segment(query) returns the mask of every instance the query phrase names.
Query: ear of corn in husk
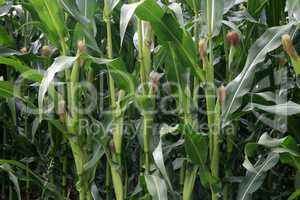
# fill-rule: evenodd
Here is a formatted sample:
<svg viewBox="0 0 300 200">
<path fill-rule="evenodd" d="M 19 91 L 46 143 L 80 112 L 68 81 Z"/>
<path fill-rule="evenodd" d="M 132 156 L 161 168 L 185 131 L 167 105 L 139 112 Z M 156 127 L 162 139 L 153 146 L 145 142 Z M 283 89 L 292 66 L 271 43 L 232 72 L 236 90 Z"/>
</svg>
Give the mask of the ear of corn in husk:
<svg viewBox="0 0 300 200">
<path fill-rule="evenodd" d="M 292 64 L 296 74 L 299 75 L 300 73 L 300 59 L 298 54 L 294 47 L 293 43 L 289 35 L 288 34 L 284 34 L 282 37 L 282 42 L 283 48 L 289 56 L 291 60 Z"/>
</svg>

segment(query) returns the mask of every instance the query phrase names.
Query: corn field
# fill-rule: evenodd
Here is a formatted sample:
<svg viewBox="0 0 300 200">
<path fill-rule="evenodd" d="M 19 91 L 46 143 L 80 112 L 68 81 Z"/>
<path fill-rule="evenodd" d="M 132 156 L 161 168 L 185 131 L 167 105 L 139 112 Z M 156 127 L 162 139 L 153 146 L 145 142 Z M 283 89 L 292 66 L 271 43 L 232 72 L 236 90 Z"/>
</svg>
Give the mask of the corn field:
<svg viewBox="0 0 300 200">
<path fill-rule="evenodd" d="M 71 0 L 0 0 L 0 200 L 9 200 L 205 200 L 300 200 L 300 59 L 300 0 Z"/>
</svg>

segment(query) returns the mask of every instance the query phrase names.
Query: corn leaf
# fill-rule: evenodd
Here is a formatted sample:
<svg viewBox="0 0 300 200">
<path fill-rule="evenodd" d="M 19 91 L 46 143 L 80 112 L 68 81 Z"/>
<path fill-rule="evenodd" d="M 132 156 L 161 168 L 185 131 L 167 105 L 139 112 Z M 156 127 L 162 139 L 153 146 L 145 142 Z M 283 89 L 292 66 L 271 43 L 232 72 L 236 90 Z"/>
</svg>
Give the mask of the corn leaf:
<svg viewBox="0 0 300 200">
<path fill-rule="evenodd" d="M 245 177 L 243 179 L 238 191 L 237 199 L 242 200 L 249 200 L 251 199 L 251 195 L 257 190 L 258 190 L 263 183 L 264 180 L 266 176 L 266 172 L 271 169 L 278 163 L 279 159 L 279 154 L 275 153 L 270 153 L 264 161 L 262 161 L 255 166 L 255 171 L 254 173 L 252 169 L 246 169 L 248 170 Z"/>
<path fill-rule="evenodd" d="M 32 0 L 29 2 L 31 2 L 39 17 L 42 22 L 42 26 L 45 30 L 44 32 L 46 33 L 53 44 L 57 44 L 59 47 L 59 41 L 64 40 L 67 34 L 66 33 L 66 28 L 65 30 L 66 25 L 64 19 L 64 14 L 61 6 L 59 2 L 59 0 Z"/>
<path fill-rule="evenodd" d="M 9 177 L 9 178 L 15 187 L 15 190 L 17 194 L 18 200 L 21 200 L 21 195 L 18 179 L 16 175 L 15 175 L 13 170 L 11 169 L 10 165 L 6 164 L 2 164 L 4 165 L 0 165 L 0 170 L 2 170 L 8 173 Z"/>
<path fill-rule="evenodd" d="M 174 49 L 179 59 L 178 59 L 182 66 L 186 68 L 192 67 L 196 68 L 198 64 L 198 60 L 195 42 L 193 40 L 189 33 L 180 27 L 180 25 L 177 20 L 173 13 L 170 13 L 168 9 L 164 10 L 160 5 L 153 0 L 145 0 L 138 3 L 131 4 L 127 4 L 123 5 L 121 13 L 120 31 L 121 41 L 124 36 L 126 28 L 130 19 L 133 15 L 135 13 L 137 17 L 142 20 L 150 22 L 155 34 L 160 42 L 164 44 L 170 43 Z"/>
<path fill-rule="evenodd" d="M 172 185 L 169 178 L 164 162 L 164 159 L 162 147 L 162 143 L 161 139 L 159 143 L 153 152 L 153 158 L 156 165 L 164 178 L 167 182 L 168 185 L 172 192 L 173 191 L 174 193 Z"/>
<path fill-rule="evenodd" d="M 246 63 L 241 73 L 233 80 L 228 84 L 227 89 L 227 94 L 223 114 L 223 123 L 226 124 L 231 114 L 235 112 L 239 108 L 241 104 L 241 99 L 250 89 L 251 85 L 254 75 L 257 64 L 263 62 L 267 54 L 273 50 L 279 47 L 281 43 L 281 36 L 285 33 L 287 33 L 292 30 L 293 24 L 286 25 L 275 27 L 269 29 L 253 44 L 249 51 Z"/>
<path fill-rule="evenodd" d="M 203 16 L 202 23 L 202 34 L 212 34 L 212 36 L 217 36 L 219 33 L 221 28 L 224 10 L 224 1 L 216 0 L 202 0 L 201 3 L 201 7 L 200 9 Z"/>
<path fill-rule="evenodd" d="M 190 127 L 186 127 L 185 130 L 185 150 L 188 156 L 194 164 L 196 164 L 200 166 L 205 166 L 207 160 L 208 152 L 208 145 L 205 136 L 200 134 L 193 131 L 192 131 Z"/>
<path fill-rule="evenodd" d="M 147 188 L 153 199 L 154 200 L 166 200 L 168 199 L 167 192 L 167 187 L 165 181 L 158 176 L 156 175 L 145 175 L 145 179 L 147 187 Z"/>
<path fill-rule="evenodd" d="M 42 81 L 41 82 L 39 89 L 38 100 L 39 108 L 42 108 L 43 104 L 44 97 L 55 76 L 56 74 L 57 73 L 62 71 L 71 67 L 74 62 L 76 61 L 77 57 L 72 57 L 62 56 L 57 58 L 56 58 L 54 62 L 47 70 Z"/>
</svg>

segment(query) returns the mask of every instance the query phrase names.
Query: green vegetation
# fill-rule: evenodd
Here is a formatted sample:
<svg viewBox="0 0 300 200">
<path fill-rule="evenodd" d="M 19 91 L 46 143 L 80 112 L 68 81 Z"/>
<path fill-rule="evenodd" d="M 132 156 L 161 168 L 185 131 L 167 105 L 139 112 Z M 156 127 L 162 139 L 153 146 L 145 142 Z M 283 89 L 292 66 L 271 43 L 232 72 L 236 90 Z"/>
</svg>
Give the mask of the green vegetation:
<svg viewBox="0 0 300 200">
<path fill-rule="evenodd" d="M 163 1 L 149 0 L 131 1 L 109 0 L 0 0 L 0 185 L 0 200 L 60 199 L 97 200 L 103 199 L 130 200 L 205 199 L 219 200 L 300 199 L 300 138 L 299 134 L 300 106 L 300 87 L 299 80 L 300 68 L 299 47 L 300 0 L 209 0 Z"/>
</svg>

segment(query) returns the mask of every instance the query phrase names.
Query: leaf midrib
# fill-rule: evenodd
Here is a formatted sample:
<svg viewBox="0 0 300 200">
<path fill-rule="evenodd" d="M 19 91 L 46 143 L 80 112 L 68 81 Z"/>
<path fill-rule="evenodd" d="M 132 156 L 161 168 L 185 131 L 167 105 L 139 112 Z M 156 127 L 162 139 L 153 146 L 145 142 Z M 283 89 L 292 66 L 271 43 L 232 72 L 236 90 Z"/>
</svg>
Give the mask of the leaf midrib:
<svg viewBox="0 0 300 200">
<path fill-rule="evenodd" d="M 258 64 L 259 63 L 253 64 L 254 63 L 255 63 L 258 58 L 262 53 L 266 48 L 267 50 L 268 45 L 272 42 L 273 42 L 275 38 L 277 38 L 278 35 L 282 33 L 280 32 L 276 33 L 275 35 L 264 47 L 257 55 L 252 63 L 246 71 L 244 75 L 243 74 L 242 79 L 238 87 L 235 91 L 236 91 L 233 96 L 229 106 L 225 113 L 224 118 L 226 119 L 228 115 L 229 110 L 230 111 L 233 104 L 234 100 L 236 97 L 239 91 L 245 80 L 244 76 L 245 77 L 248 74 L 252 67 Z"/>
<path fill-rule="evenodd" d="M 63 37 L 59 30 L 59 26 L 56 22 L 55 18 L 52 13 L 47 2 L 47 0 L 43 0 L 45 6 L 50 16 L 52 23 L 53 23 L 56 30 L 61 40 L 63 39 Z"/>
<path fill-rule="evenodd" d="M 198 156 L 202 166 L 204 166 L 204 161 L 203 161 L 200 153 L 197 147 L 194 143 L 192 139 L 191 139 L 189 135 L 188 138 L 193 146 L 194 150 L 195 149 L 197 156 Z"/>
<path fill-rule="evenodd" d="M 267 160 L 266 161 L 265 163 L 255 175 L 249 184 L 244 193 L 241 200 L 245 200 L 244 199 L 246 196 L 250 188 L 250 187 L 256 179 L 256 177 L 262 172 L 262 168 L 263 170 L 264 168 L 273 158 L 274 157 L 278 155 L 276 154 L 275 154 L 272 156 Z"/>
</svg>

